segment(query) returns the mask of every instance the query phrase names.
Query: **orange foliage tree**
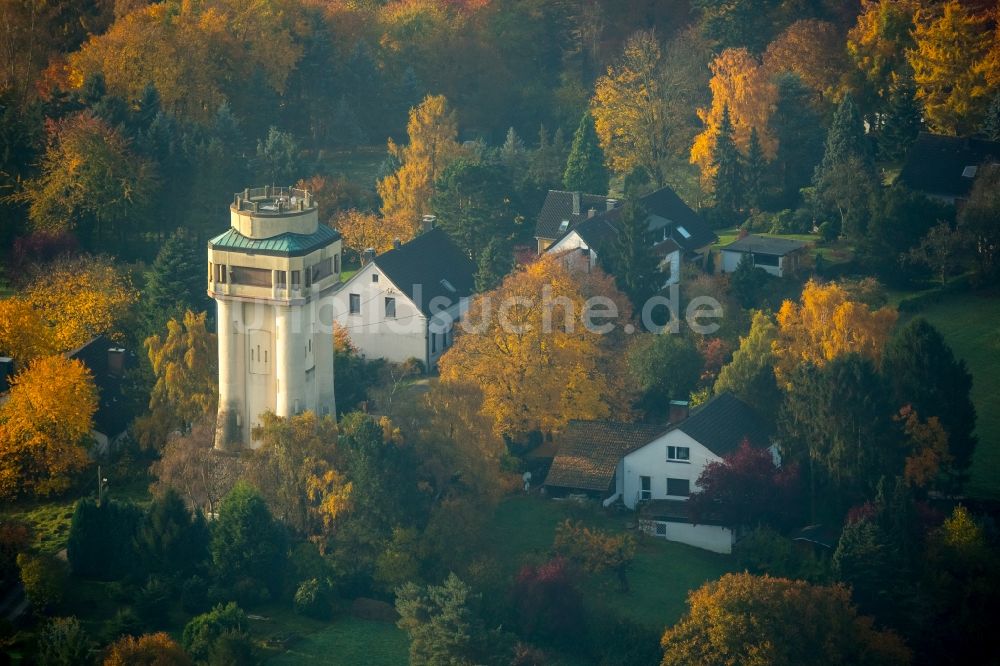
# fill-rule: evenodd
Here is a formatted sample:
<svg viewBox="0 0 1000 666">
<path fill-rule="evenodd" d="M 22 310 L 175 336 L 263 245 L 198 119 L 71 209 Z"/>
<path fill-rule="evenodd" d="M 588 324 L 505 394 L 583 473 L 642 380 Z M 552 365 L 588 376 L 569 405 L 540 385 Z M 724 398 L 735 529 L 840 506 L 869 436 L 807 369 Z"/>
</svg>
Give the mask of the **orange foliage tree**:
<svg viewBox="0 0 1000 666">
<path fill-rule="evenodd" d="M 598 270 L 586 276 L 570 271 L 561 259 L 547 255 L 506 278 L 499 288 L 476 297 L 463 324 L 466 330 L 439 362 L 442 383 L 472 383 L 482 388 L 482 411 L 491 417 L 496 434 L 520 435 L 534 430 L 549 432 L 562 428 L 569 419 L 606 418 L 620 402 L 622 391 L 615 383 L 610 346 L 614 337 L 587 330 L 580 319 L 587 297 L 596 294 L 605 295 L 616 303 L 622 319 L 629 319 L 627 299 L 614 289 L 612 280 Z"/>
<path fill-rule="evenodd" d="M 764 56 L 764 66 L 772 73 L 790 71 L 798 75 L 806 85 L 827 101 L 838 101 L 844 72 L 849 68 L 841 34 L 832 23 L 811 19 L 804 19 L 795 22 L 786 29 L 768 46 Z"/>
<path fill-rule="evenodd" d="M 103 666 L 190 666 L 193 662 L 180 646 L 166 632 L 160 632 L 153 634 L 147 634 L 137 637 L 126 635 L 109 646 L 107 654 L 103 662 Z"/>
<path fill-rule="evenodd" d="M 697 110 L 705 128 L 695 139 L 690 152 L 690 162 L 699 166 L 703 186 L 710 187 L 715 175 L 714 154 L 716 141 L 725 108 L 728 108 L 733 130 L 733 140 L 744 153 L 749 149 L 751 131 L 756 129 L 761 148 L 767 160 L 774 159 L 778 142 L 769 128 L 768 121 L 776 101 L 777 89 L 770 77 L 768 70 L 745 48 L 729 48 L 718 55 L 710 66 L 713 75 L 709 83 L 712 94 L 711 107 Z"/>
<path fill-rule="evenodd" d="M 391 250 L 396 239 L 405 242 L 412 239 L 416 228 L 411 219 L 399 213 L 384 217 L 352 209 L 337 214 L 333 220 L 333 224 L 341 234 L 345 247 L 359 254 L 370 248 L 375 250 L 376 254 Z"/>
<path fill-rule="evenodd" d="M 97 407 L 97 392 L 90 372 L 81 362 L 56 355 L 36 359 L 15 376 L 7 401 L 0 409 L 0 497 L 11 498 L 21 494 L 47 495 L 64 491 L 69 487 L 72 475 L 88 465 L 88 457 L 84 445 L 92 428 L 92 419 Z"/>
<path fill-rule="evenodd" d="M 863 83 L 860 87 L 867 88 L 877 98 L 887 102 L 891 86 L 906 66 L 906 50 L 913 45 L 912 32 L 914 15 L 920 5 L 920 0 L 863 0 L 862 7 L 855 24 L 848 33 L 847 51 L 861 75 Z"/>
<path fill-rule="evenodd" d="M 40 356 L 56 353 L 57 347 L 53 330 L 46 323 L 40 313 L 27 298 L 15 296 L 0 300 L 0 355 L 11 357 L 22 363 Z"/>
<path fill-rule="evenodd" d="M 810 280 L 803 290 L 799 304 L 786 299 L 777 315 L 778 337 L 773 344 L 776 357 L 775 374 L 780 383 L 786 382 L 797 365 L 808 362 L 819 366 L 843 354 L 857 353 L 877 364 L 899 315 L 894 308 L 886 307 L 873 311 L 865 304 L 850 300 L 849 293 L 836 283 L 823 284 Z"/>
<path fill-rule="evenodd" d="M 680 621 L 664 633 L 661 643 L 664 650 L 662 666 L 704 666 L 724 664 L 767 664 L 771 666 L 791 666 L 804 663 L 830 665 L 849 663 L 868 666 L 902 665 L 910 663 L 911 653 L 895 633 L 875 629 L 871 618 L 859 616 L 851 601 L 850 589 L 842 586 L 815 586 L 803 581 L 743 574 L 727 574 L 718 580 L 707 583 L 689 595 L 687 612 Z"/>
<path fill-rule="evenodd" d="M 416 107 L 410 110 L 407 128 L 409 143 L 400 147 L 390 139 L 388 143 L 388 150 L 400 163 L 400 168 L 377 183 L 377 191 L 383 202 L 382 213 L 385 218 L 397 219 L 400 226 L 409 225 L 409 232 L 402 240 L 408 240 L 418 233 L 422 216 L 431 212 L 430 202 L 436 180 L 448 165 L 463 153 L 458 140 L 457 120 L 445 97 L 441 95 L 429 95 Z"/>
</svg>

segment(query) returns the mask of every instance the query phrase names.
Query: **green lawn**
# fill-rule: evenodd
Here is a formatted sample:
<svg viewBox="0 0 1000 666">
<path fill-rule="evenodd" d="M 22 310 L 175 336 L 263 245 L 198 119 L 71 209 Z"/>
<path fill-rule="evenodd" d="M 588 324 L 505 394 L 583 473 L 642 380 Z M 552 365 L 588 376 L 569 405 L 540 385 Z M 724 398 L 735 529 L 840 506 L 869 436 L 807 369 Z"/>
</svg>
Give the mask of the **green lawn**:
<svg viewBox="0 0 1000 666">
<path fill-rule="evenodd" d="M 0 522 L 15 520 L 26 523 L 32 527 L 35 535 L 35 547 L 44 552 L 55 553 L 65 547 L 71 519 L 76 506 L 76 498 L 43 501 L 23 502 L 4 506 L 0 511 Z"/>
<path fill-rule="evenodd" d="M 297 620 L 295 628 L 302 633 L 300 638 L 292 643 L 285 652 L 268 659 L 266 663 L 275 665 L 320 664 L 334 666 L 352 666 L 356 664 L 365 664 L 369 666 L 397 666 L 408 662 L 408 641 L 405 633 L 393 624 L 363 620 L 345 614 L 327 623 Z M 289 623 L 283 621 L 280 626 L 285 629 Z"/>
<path fill-rule="evenodd" d="M 940 301 L 927 306 L 915 315 L 924 317 L 940 330 L 957 355 L 966 361 L 974 379 L 972 395 L 977 411 L 977 431 L 979 443 L 974 456 L 971 477 L 967 492 L 971 496 L 1000 500 L 1000 297 L 966 293 L 944 295 Z"/>
<path fill-rule="evenodd" d="M 629 577 L 631 591 L 624 595 L 617 590 L 617 582 L 611 575 L 596 577 L 583 586 L 585 596 L 594 606 L 613 609 L 620 615 L 659 630 L 676 622 L 686 609 L 686 599 L 689 592 L 707 581 L 716 579 L 734 567 L 733 558 L 663 540 L 643 536 Z M 622 530 L 634 519 L 631 513 L 607 514 L 596 508 L 588 509 L 569 502 L 559 502 L 532 497 L 515 497 L 504 501 L 497 509 L 490 532 L 489 550 L 513 573 L 528 556 L 544 557 L 551 547 L 556 526 L 567 518 L 579 519 L 604 530 Z"/>
<path fill-rule="evenodd" d="M 376 146 L 367 146 L 346 150 L 334 151 L 327 154 L 324 166 L 330 174 L 343 177 L 350 181 L 362 187 L 374 189 L 380 168 L 387 156 L 385 144 Z"/>
<path fill-rule="evenodd" d="M 753 232 L 759 236 L 781 238 L 801 241 L 814 244 L 813 250 L 820 255 L 830 264 L 844 263 L 851 260 L 853 256 L 853 247 L 849 244 L 841 241 L 831 244 L 817 245 L 821 237 L 817 234 L 808 233 L 798 234 L 774 234 Z M 733 227 L 715 231 L 719 239 L 712 247 L 716 251 L 738 239 L 738 228 Z"/>
</svg>

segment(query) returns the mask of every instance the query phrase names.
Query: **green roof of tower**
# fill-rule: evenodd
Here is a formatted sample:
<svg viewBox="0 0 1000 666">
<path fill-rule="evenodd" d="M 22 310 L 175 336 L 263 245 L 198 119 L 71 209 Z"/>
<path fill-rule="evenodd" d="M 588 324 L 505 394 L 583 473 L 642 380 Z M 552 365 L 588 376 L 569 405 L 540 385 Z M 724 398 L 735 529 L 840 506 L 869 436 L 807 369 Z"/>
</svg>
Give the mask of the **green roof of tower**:
<svg viewBox="0 0 1000 666">
<path fill-rule="evenodd" d="M 324 225 L 319 225 L 316 232 L 309 234 L 283 233 L 273 237 L 264 239 L 253 239 L 242 235 L 232 228 L 208 241 L 210 246 L 213 250 L 234 251 L 250 254 L 259 254 L 277 256 L 304 256 L 339 239 L 340 235 L 338 231 Z"/>
</svg>

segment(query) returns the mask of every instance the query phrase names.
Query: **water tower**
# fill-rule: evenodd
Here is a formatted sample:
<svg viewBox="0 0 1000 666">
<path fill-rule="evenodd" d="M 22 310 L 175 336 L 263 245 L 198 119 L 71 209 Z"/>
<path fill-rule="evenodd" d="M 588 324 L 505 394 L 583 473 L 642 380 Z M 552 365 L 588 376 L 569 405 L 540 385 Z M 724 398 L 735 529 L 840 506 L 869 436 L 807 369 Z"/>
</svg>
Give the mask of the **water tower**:
<svg viewBox="0 0 1000 666">
<path fill-rule="evenodd" d="M 332 292 L 341 279 L 341 241 L 338 232 L 318 222 L 317 204 L 309 192 L 300 189 L 268 186 L 236 193 L 230 208 L 231 228 L 208 242 L 208 294 L 216 301 L 219 368 L 219 401 L 215 448 L 230 450 L 257 446 L 250 434 L 266 410 L 285 417 L 311 410 L 319 415 L 335 414 L 332 332 L 333 310 Z"/>
</svg>

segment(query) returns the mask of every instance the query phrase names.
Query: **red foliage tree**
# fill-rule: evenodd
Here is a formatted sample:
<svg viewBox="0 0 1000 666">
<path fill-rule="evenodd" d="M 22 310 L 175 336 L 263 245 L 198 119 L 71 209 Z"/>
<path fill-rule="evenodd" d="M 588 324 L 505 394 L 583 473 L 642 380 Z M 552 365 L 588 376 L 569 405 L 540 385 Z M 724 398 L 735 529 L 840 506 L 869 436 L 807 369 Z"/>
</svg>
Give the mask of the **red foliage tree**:
<svg viewBox="0 0 1000 666">
<path fill-rule="evenodd" d="M 562 644 L 573 641 L 584 624 L 583 605 L 579 592 L 575 585 L 569 563 L 565 558 L 558 556 L 538 566 L 528 564 L 522 567 L 515 580 L 512 592 L 513 605 L 516 610 L 521 635 L 530 639 Z"/>
<path fill-rule="evenodd" d="M 727 524 L 735 526 L 754 526 L 760 524 L 783 526 L 789 525 L 798 517 L 801 493 L 799 472 L 796 465 L 775 466 L 769 449 L 753 447 L 745 438 L 736 451 L 724 456 L 723 460 L 707 464 L 697 482 L 701 490 L 690 497 L 691 518 L 696 522 L 709 516 L 717 517 Z"/>
</svg>

